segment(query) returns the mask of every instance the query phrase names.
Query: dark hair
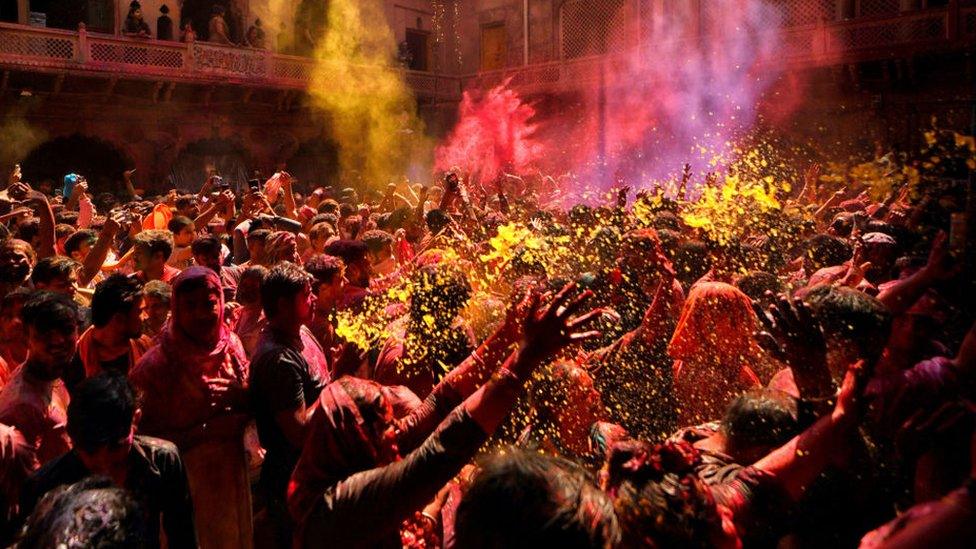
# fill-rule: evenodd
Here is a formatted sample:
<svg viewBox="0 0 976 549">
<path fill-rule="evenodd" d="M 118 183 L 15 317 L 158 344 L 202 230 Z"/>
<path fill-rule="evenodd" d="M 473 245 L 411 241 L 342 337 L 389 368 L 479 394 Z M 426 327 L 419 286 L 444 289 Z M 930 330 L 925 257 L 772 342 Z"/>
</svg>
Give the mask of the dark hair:
<svg viewBox="0 0 976 549">
<path fill-rule="evenodd" d="M 35 286 L 41 284 L 47 285 L 58 278 L 69 276 L 73 272 L 80 266 L 78 262 L 70 258 L 63 256 L 49 256 L 39 260 L 31 272 L 31 281 Z"/>
<path fill-rule="evenodd" d="M 764 447 L 780 447 L 801 431 L 796 399 L 786 393 L 773 389 L 762 388 L 748 391 L 735 398 L 726 410 L 720 430 L 726 435 L 728 447 L 738 449 Z"/>
<path fill-rule="evenodd" d="M 195 238 L 191 244 L 191 251 L 193 255 L 217 254 L 219 256 L 221 252 L 221 241 L 215 236 L 208 234 Z"/>
<path fill-rule="evenodd" d="M 141 549 L 149 546 L 148 529 L 143 511 L 134 496 L 124 489 L 114 486 L 111 480 L 103 477 L 89 477 L 72 485 L 55 488 L 42 499 L 26 523 L 24 533 L 17 545 L 19 549 L 47 549 L 53 547 L 89 547 L 103 549 Z"/>
<path fill-rule="evenodd" d="M 710 490 L 695 474 L 693 468 L 700 460 L 697 450 L 686 442 L 669 442 L 652 446 L 645 442 L 631 440 L 615 444 L 610 451 L 605 468 L 622 536 L 620 547 L 630 548 L 643 547 L 666 548 L 674 547 L 707 549 L 713 547 L 709 534 L 722 526 L 716 502 Z"/>
<path fill-rule="evenodd" d="M 56 223 L 61 224 L 65 224 L 73 226 L 76 226 L 78 221 L 79 216 L 79 212 L 67 210 L 63 210 L 58 212 L 56 216 Z"/>
<path fill-rule="evenodd" d="M 97 236 L 94 230 L 88 229 L 81 229 L 74 233 L 65 240 L 64 245 L 65 253 L 69 256 L 74 252 L 79 251 L 83 243 L 87 243 L 90 245 L 94 245 L 97 240 Z"/>
<path fill-rule="evenodd" d="M 685 287 L 689 287 L 708 272 L 711 267 L 711 258 L 707 246 L 703 241 L 693 240 L 678 243 L 672 259 L 677 278 Z"/>
<path fill-rule="evenodd" d="M 466 275 L 460 268 L 450 264 L 437 264 L 421 267 L 415 272 L 411 291 L 409 312 L 412 320 L 418 321 L 427 315 L 432 315 L 436 318 L 454 317 L 465 305 L 470 297 L 471 287 Z"/>
<path fill-rule="evenodd" d="M 427 227 L 431 233 L 437 233 L 449 225 L 451 221 L 451 217 L 447 213 L 440 209 L 431 209 L 425 216 L 425 222 Z"/>
<path fill-rule="evenodd" d="M 593 484 L 585 471 L 578 465 L 564 458 L 516 449 L 506 449 L 482 461 L 480 470 L 461 500 L 457 512 L 455 531 L 457 546 L 471 548 L 542 547 L 579 548 L 609 548 L 619 540 L 619 531 L 611 500 Z"/>
<path fill-rule="evenodd" d="M 143 295 L 143 286 L 136 278 L 127 276 L 120 273 L 114 273 L 96 286 L 91 303 L 92 324 L 96 327 L 103 327 L 111 321 L 114 315 L 129 313 Z"/>
<path fill-rule="evenodd" d="M 379 230 L 371 230 L 362 234 L 361 238 L 370 253 L 378 253 L 387 247 L 392 246 L 394 239 L 393 235 L 385 231 Z"/>
<path fill-rule="evenodd" d="M 21 317 L 26 327 L 31 327 L 42 333 L 49 332 L 53 330 L 66 331 L 77 329 L 80 322 L 78 307 L 70 298 L 62 294 L 48 291 L 36 291 L 28 297 L 21 311 Z"/>
<path fill-rule="evenodd" d="M 821 268 L 839 265 L 850 259 L 852 254 L 851 246 L 841 238 L 823 234 L 816 234 L 805 241 L 805 263 L 808 268 L 807 274 L 811 275 Z"/>
<path fill-rule="evenodd" d="M 181 195 L 177 197 L 175 202 L 175 206 L 177 210 L 181 210 L 188 207 L 193 206 L 196 202 L 196 197 L 193 195 Z"/>
<path fill-rule="evenodd" d="M 857 347 L 860 358 L 873 362 L 878 359 L 887 342 L 891 328 L 892 316 L 884 304 L 869 295 L 851 288 L 821 285 L 809 290 L 804 299 L 820 322 L 825 334 L 845 339 Z"/>
<path fill-rule="evenodd" d="M 299 266 L 287 261 L 282 261 L 270 269 L 261 286 L 261 300 L 263 309 L 267 318 L 272 319 L 277 315 L 277 301 L 282 298 L 293 298 L 302 291 L 305 286 L 311 282 L 312 276 Z"/>
<path fill-rule="evenodd" d="M 316 254 L 307 261 L 304 266 L 305 270 L 315 278 L 314 284 L 331 284 L 336 276 L 340 274 L 344 267 L 344 263 L 339 257 L 323 254 Z"/>
<path fill-rule="evenodd" d="M 326 199 L 318 204 L 317 211 L 321 214 L 330 214 L 335 215 L 339 213 L 340 209 L 340 205 L 336 200 L 332 199 Z M 338 219 L 336 218 L 336 224 Z"/>
<path fill-rule="evenodd" d="M 192 226 L 195 222 L 187 216 L 178 215 L 171 218 L 167 226 L 168 230 L 174 234 L 174 235 L 182 230 L 188 226 Z"/>
<path fill-rule="evenodd" d="M 125 376 L 114 372 L 104 372 L 84 380 L 75 387 L 67 411 L 67 431 L 74 446 L 88 452 L 94 452 L 103 447 L 117 442 L 129 434 L 136 407 L 136 402 L 133 390 Z"/>
<path fill-rule="evenodd" d="M 367 254 L 367 250 L 366 246 L 363 242 L 355 240 L 337 240 L 328 244 L 325 248 L 325 253 L 332 256 L 339 257 L 347 266 L 358 261 L 365 259 Z"/>
<path fill-rule="evenodd" d="M 265 242 L 267 238 L 271 235 L 273 231 L 269 229 L 265 228 L 257 228 L 259 229 L 250 230 L 247 235 L 246 239 L 247 243 L 256 242 Z"/>
<path fill-rule="evenodd" d="M 320 221 L 322 222 L 317 222 L 311 225 L 309 232 L 309 239 L 315 239 L 323 237 L 328 238 L 335 236 L 336 232 L 334 225 L 326 221 Z"/>
<path fill-rule="evenodd" d="M 772 298 L 767 297 L 766 292 L 772 292 L 775 296 L 783 291 L 784 286 L 780 280 L 773 274 L 767 272 L 757 271 L 745 275 L 736 280 L 734 284 L 737 288 L 755 302 L 766 305 L 770 304 Z"/>
<path fill-rule="evenodd" d="M 143 288 L 144 296 L 158 299 L 166 303 L 170 302 L 172 298 L 172 286 L 168 283 L 161 280 L 154 280 L 146 283 Z"/>
<path fill-rule="evenodd" d="M 172 235 L 169 231 L 163 230 L 146 230 L 139 233 L 134 237 L 133 242 L 134 246 L 140 246 L 146 248 L 149 252 L 151 256 L 161 252 L 165 260 L 169 258 L 172 252 L 174 244 Z"/>
<path fill-rule="evenodd" d="M 262 298 L 261 289 L 269 271 L 266 267 L 259 265 L 251 265 L 242 272 L 235 293 L 235 301 L 242 304 L 248 304 L 260 302 Z M 257 292 L 251 293 L 249 287 L 242 282 L 255 277 L 260 282 Z"/>
</svg>

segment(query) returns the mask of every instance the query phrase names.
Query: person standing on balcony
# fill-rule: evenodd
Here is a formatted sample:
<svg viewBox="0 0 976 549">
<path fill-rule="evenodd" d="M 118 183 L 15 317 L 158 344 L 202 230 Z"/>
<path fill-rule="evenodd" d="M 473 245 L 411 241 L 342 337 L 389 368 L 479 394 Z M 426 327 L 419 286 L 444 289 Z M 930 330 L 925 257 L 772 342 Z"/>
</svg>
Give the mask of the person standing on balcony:
<svg viewBox="0 0 976 549">
<path fill-rule="evenodd" d="M 151 38 L 152 36 L 150 28 L 143 18 L 140 1 L 135 0 L 130 3 L 129 11 L 123 26 L 123 35 L 128 37 L 145 38 Z"/>
<path fill-rule="evenodd" d="M 158 40 L 173 41 L 173 21 L 169 16 L 170 8 L 164 3 L 160 8 L 161 15 L 157 19 L 157 27 L 156 36 Z"/>
<path fill-rule="evenodd" d="M 246 35 L 246 44 L 250 47 L 260 49 L 266 49 L 266 34 L 264 30 L 260 19 L 256 19 L 253 24 L 249 28 Z"/>
<path fill-rule="evenodd" d="M 208 41 L 212 43 L 228 45 L 232 44 L 229 34 L 229 28 L 225 19 L 225 8 L 221 5 L 214 5 L 212 12 L 212 16 L 209 22 L 209 34 Z"/>
</svg>

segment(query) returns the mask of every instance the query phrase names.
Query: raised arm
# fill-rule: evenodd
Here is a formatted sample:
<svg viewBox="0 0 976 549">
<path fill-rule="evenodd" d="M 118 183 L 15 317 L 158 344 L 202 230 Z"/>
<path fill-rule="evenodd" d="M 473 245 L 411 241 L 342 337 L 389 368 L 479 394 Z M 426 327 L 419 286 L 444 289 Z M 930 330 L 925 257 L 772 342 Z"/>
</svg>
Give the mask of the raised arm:
<svg viewBox="0 0 976 549">
<path fill-rule="evenodd" d="M 83 287 L 88 285 L 101 270 L 111 248 L 117 234 L 121 227 L 120 220 L 113 218 L 107 218 L 99 234 L 98 238 L 86 257 L 78 274 L 78 284 Z"/>
</svg>

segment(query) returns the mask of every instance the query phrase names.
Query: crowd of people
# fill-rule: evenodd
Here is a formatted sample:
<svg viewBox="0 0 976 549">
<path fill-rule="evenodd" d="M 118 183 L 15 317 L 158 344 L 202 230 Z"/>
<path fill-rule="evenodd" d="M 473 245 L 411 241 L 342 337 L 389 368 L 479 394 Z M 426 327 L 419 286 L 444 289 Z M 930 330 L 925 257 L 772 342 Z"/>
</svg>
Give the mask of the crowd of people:
<svg viewBox="0 0 976 549">
<path fill-rule="evenodd" d="M 483 187 L 451 172 L 427 186 L 404 180 L 381 189 L 298 187 L 287 171 L 251 181 L 237 194 L 215 175 L 197 191 L 149 197 L 90 192 L 83 176 L 69 174 L 58 193 L 38 192 L 15 169 L 0 197 L 0 350 L 0 540 L 21 547 L 697 547 L 965 547 L 976 543 L 976 411 L 971 402 L 976 374 L 976 333 L 955 220 L 965 198 L 961 186 L 903 184 L 872 200 L 863 181 L 825 178 L 812 168 L 772 212 L 744 211 L 734 238 L 721 238 L 687 216 L 692 188 L 715 185 L 715 175 L 696 182 L 687 171 L 677 193 L 631 192 L 622 182 L 599 203 L 554 207 L 547 183 L 507 176 Z"/>
</svg>

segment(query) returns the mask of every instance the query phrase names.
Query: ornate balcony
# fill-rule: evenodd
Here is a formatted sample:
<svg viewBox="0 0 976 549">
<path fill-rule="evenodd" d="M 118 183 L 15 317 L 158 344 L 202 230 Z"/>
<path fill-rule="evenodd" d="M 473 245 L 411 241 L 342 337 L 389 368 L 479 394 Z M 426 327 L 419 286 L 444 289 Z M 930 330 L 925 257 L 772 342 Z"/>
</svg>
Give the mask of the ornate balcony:
<svg viewBox="0 0 976 549">
<path fill-rule="evenodd" d="M 0 68 L 7 70 L 23 70 L 61 74 L 82 74 L 86 76 L 99 73 L 127 78 L 177 83 L 234 85 L 285 90 L 303 90 L 310 84 L 314 62 L 307 58 L 276 54 L 262 50 L 197 42 L 184 43 L 135 39 L 88 32 L 82 27 L 77 32 L 0 23 Z M 414 89 L 418 97 L 436 100 L 456 100 L 460 97 L 459 79 L 424 72 L 404 71 L 406 80 Z"/>
</svg>

